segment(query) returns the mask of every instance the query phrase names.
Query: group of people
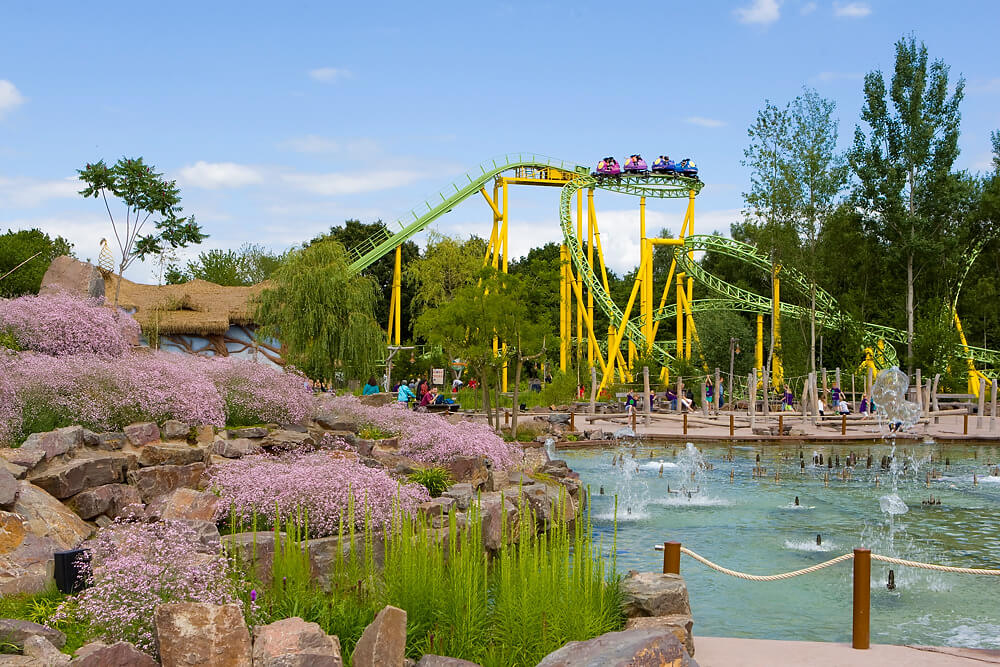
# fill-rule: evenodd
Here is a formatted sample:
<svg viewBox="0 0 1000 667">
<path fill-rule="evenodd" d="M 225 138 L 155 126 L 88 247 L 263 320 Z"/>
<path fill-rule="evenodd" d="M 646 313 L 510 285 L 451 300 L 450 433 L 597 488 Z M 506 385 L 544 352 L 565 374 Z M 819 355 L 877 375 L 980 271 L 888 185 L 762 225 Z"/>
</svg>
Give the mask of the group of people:
<svg viewBox="0 0 1000 667">
<path fill-rule="evenodd" d="M 847 394 L 836 384 L 830 391 L 830 404 L 835 410 L 837 414 L 848 415 L 852 413 L 851 407 L 847 400 Z M 794 393 L 789 385 L 785 383 L 781 406 L 782 411 L 794 411 Z M 859 414 L 866 414 L 874 412 L 875 408 L 874 402 L 869 398 L 868 393 L 863 393 L 858 410 Z M 826 411 L 826 405 L 821 396 L 817 401 L 818 414 L 825 417 Z"/>
<path fill-rule="evenodd" d="M 409 406 L 412 402 L 416 409 L 426 410 L 429 405 L 447 405 L 454 404 L 455 400 L 440 393 L 437 387 L 432 386 L 426 379 L 417 378 L 409 381 L 402 381 L 393 387 L 392 391 L 397 394 L 397 403 L 403 406 Z M 452 385 L 452 394 L 456 394 L 463 385 L 461 379 L 455 379 Z"/>
<path fill-rule="evenodd" d="M 671 410 L 677 410 L 679 400 L 682 411 L 692 411 L 694 404 L 694 394 L 690 388 L 686 388 L 680 397 L 674 388 L 668 386 L 663 395 Z M 710 405 L 718 399 L 720 409 L 723 403 L 723 386 L 719 387 L 717 397 L 713 379 L 709 376 L 705 377 L 705 402 Z M 639 409 L 639 399 L 636 393 L 630 390 L 625 396 L 625 407 L 630 414 Z M 657 401 L 657 392 L 651 391 L 649 398 L 650 407 L 655 406 Z"/>
</svg>

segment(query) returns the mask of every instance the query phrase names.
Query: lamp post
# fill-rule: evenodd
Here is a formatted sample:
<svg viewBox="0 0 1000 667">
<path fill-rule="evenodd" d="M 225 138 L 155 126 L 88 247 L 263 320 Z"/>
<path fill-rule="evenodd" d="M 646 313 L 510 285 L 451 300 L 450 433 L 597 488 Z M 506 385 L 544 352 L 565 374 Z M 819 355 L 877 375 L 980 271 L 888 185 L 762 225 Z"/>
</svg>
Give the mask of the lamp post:
<svg viewBox="0 0 1000 667">
<path fill-rule="evenodd" d="M 734 365 L 735 355 L 740 353 L 739 342 L 736 338 L 732 337 L 730 339 L 730 358 L 729 381 L 729 387 L 730 401 L 734 400 L 733 385 Z"/>
</svg>

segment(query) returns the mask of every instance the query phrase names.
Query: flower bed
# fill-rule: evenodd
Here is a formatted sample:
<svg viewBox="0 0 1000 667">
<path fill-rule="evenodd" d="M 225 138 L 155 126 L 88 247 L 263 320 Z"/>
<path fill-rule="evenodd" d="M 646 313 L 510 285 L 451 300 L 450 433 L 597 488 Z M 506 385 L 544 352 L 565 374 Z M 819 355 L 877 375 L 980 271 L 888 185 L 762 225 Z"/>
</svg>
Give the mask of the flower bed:
<svg viewBox="0 0 1000 667">
<path fill-rule="evenodd" d="M 390 520 L 394 503 L 398 503 L 402 510 L 411 511 L 419 503 L 429 499 L 426 489 L 419 484 L 401 484 L 381 469 L 370 468 L 336 453 L 320 451 L 309 452 L 295 451 L 279 455 L 261 454 L 248 456 L 211 468 L 211 486 L 220 496 L 217 519 L 230 518 L 249 526 L 255 514 L 264 522 L 272 520 L 276 511 L 284 521 L 295 516 L 301 510 L 307 512 L 310 535 L 325 536 L 338 534 L 353 504 L 356 528 L 364 525 L 365 515 L 376 530 Z"/>
<path fill-rule="evenodd" d="M 483 456 L 490 460 L 495 468 L 506 469 L 514 466 L 521 458 L 521 449 L 515 444 L 507 443 L 486 424 L 464 421 L 454 424 L 439 414 L 413 412 L 396 406 L 370 406 L 363 403 L 355 396 L 345 395 L 325 398 L 322 406 L 337 413 L 349 415 L 358 420 L 361 426 L 375 427 L 381 431 L 399 436 L 400 455 L 427 463 L 446 463 L 460 456 Z"/>
<path fill-rule="evenodd" d="M 59 615 L 89 623 L 95 635 L 107 641 L 129 641 L 145 652 L 156 655 L 157 646 L 154 634 L 153 613 L 158 605 L 168 602 L 196 602 L 216 604 L 241 603 L 228 572 L 226 559 L 220 554 L 207 554 L 192 528 L 180 522 L 165 521 L 152 523 L 119 522 L 100 530 L 92 550 L 92 562 L 86 569 L 91 586 L 63 605 Z"/>
<path fill-rule="evenodd" d="M 35 351 L 54 356 L 93 354 L 110 357 L 119 357 L 129 351 L 139 336 L 140 328 L 133 318 L 122 311 L 114 311 L 101 305 L 99 300 L 79 298 L 63 293 L 43 296 L 25 296 L 10 300 L 0 300 L 0 329 L 10 333 L 22 349 Z"/>
</svg>

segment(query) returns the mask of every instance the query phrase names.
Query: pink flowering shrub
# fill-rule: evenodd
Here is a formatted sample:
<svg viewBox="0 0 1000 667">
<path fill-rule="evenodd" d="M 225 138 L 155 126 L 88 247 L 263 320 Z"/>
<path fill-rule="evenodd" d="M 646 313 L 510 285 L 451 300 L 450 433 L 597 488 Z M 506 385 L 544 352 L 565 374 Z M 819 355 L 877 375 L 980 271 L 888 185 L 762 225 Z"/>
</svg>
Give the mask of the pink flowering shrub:
<svg viewBox="0 0 1000 667">
<path fill-rule="evenodd" d="M 96 300 L 80 298 L 64 293 L 38 296 L 25 296 L 10 300 L 0 300 L 0 328 L 10 333 L 22 349 L 35 351 L 55 356 L 90 354 L 112 357 L 122 356 L 130 350 L 134 341 L 138 340 L 140 328 L 133 318 L 123 311 L 113 311 Z"/>
<path fill-rule="evenodd" d="M 170 602 L 194 602 L 214 604 L 241 603 L 227 572 L 227 560 L 220 554 L 207 554 L 194 531 L 182 522 L 168 521 L 151 523 L 119 521 L 101 530 L 92 549 L 92 562 L 84 568 L 91 586 L 63 605 L 57 616 L 75 615 L 77 619 L 89 623 L 97 636 L 108 642 L 129 641 L 148 654 L 156 655 L 157 644 L 154 637 L 153 612 L 158 605 Z"/>
<path fill-rule="evenodd" d="M 325 397 L 321 406 L 334 412 L 352 416 L 363 426 L 371 426 L 399 436 L 401 455 L 426 463 L 446 463 L 460 456 L 482 456 L 490 460 L 495 468 L 506 469 L 513 467 L 522 457 L 520 447 L 514 443 L 507 443 L 486 424 L 468 421 L 453 424 L 440 414 L 414 412 L 394 405 L 386 406 L 367 406 L 353 395 Z"/>
<path fill-rule="evenodd" d="M 249 525 L 255 513 L 263 522 L 272 519 L 277 511 L 283 521 L 294 517 L 300 509 L 307 512 L 310 535 L 317 536 L 335 535 L 348 517 L 348 509 L 353 497 L 355 527 L 362 527 L 367 511 L 372 527 L 379 528 L 391 520 L 393 505 L 398 502 L 400 509 L 411 512 L 419 503 L 430 499 L 426 489 L 418 484 L 400 484 L 382 469 L 371 468 L 332 452 L 317 451 L 309 452 L 296 451 L 279 455 L 257 454 L 210 468 L 211 487 L 220 495 L 217 519 L 232 517 Z"/>
<path fill-rule="evenodd" d="M 232 427 L 267 422 L 290 423 L 299 421 L 311 413 L 314 401 L 313 396 L 304 386 L 305 378 L 292 368 L 282 371 L 272 366 L 234 358 L 202 360 L 204 370 L 215 384 L 224 402 L 225 422 Z"/>
</svg>

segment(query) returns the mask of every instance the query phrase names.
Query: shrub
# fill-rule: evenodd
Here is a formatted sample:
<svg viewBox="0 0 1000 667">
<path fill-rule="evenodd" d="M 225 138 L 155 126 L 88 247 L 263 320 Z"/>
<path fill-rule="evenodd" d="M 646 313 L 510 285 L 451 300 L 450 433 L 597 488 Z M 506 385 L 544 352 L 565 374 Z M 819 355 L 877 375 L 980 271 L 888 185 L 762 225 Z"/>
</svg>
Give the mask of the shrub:
<svg viewBox="0 0 1000 667">
<path fill-rule="evenodd" d="M 283 521 L 293 517 L 301 510 L 308 512 L 310 533 L 314 536 L 327 536 L 336 534 L 348 513 L 349 506 L 354 503 L 368 515 L 373 526 L 380 527 L 390 518 L 393 503 L 398 502 L 407 511 L 429 498 L 427 491 L 418 484 L 400 484 L 381 469 L 370 468 L 334 452 L 316 451 L 295 451 L 278 455 L 256 454 L 213 467 L 210 472 L 211 484 L 221 498 L 217 519 L 229 517 L 238 522 L 249 523 L 255 515 L 263 517 L 278 515 Z"/>
<path fill-rule="evenodd" d="M 0 300 L 0 326 L 11 334 L 19 347 L 55 356 L 90 354 L 112 357 L 122 356 L 129 351 L 139 335 L 139 326 L 131 316 L 120 310 L 115 311 L 103 306 L 100 301 L 80 298 L 64 293 L 39 296 L 25 296 L 10 300 Z"/>
<path fill-rule="evenodd" d="M 426 488 L 432 498 L 439 497 L 452 483 L 452 478 L 451 474 L 447 469 L 440 467 L 430 467 L 413 472 L 409 476 L 410 481 L 420 484 Z"/>
<path fill-rule="evenodd" d="M 324 406 L 336 412 L 347 414 L 357 419 L 363 427 L 376 428 L 383 432 L 399 434 L 400 442 L 400 454 L 421 462 L 433 464 L 446 463 L 460 456 L 483 456 L 489 459 L 496 469 L 509 469 L 521 460 L 522 454 L 519 447 L 507 443 L 486 424 L 468 421 L 452 424 L 444 416 L 431 413 L 420 413 L 403 409 L 395 405 L 378 407 L 366 405 L 352 395 L 324 397 Z"/>
<path fill-rule="evenodd" d="M 99 532 L 92 550 L 92 562 L 85 566 L 91 586 L 78 595 L 74 604 L 64 604 L 57 616 L 74 616 L 89 623 L 96 636 L 108 641 L 129 641 L 143 651 L 155 655 L 157 646 L 154 636 L 153 613 L 158 605 L 169 602 L 197 602 L 215 604 L 240 603 L 227 572 L 226 559 L 220 555 L 205 554 L 195 532 L 183 523 L 172 521 L 148 523 L 118 521 Z"/>
</svg>

